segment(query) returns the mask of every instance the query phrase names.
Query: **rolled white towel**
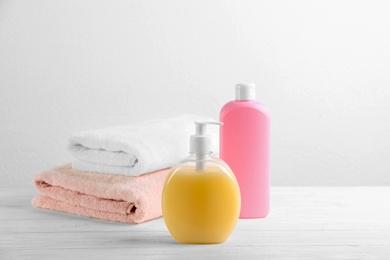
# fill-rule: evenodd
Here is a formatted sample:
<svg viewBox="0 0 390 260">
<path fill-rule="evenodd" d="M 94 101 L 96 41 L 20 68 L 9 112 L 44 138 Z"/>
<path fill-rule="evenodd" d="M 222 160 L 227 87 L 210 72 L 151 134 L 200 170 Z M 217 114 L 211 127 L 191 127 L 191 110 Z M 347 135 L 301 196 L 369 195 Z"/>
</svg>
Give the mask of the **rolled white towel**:
<svg viewBox="0 0 390 260">
<path fill-rule="evenodd" d="M 78 170 L 103 173 L 122 174 L 133 176 L 142 174 L 165 168 L 171 167 L 189 154 L 189 143 L 190 135 L 195 134 L 195 121 L 209 121 L 213 119 L 205 117 L 193 115 L 183 115 L 178 117 L 166 119 L 153 120 L 131 125 L 101 129 L 81 132 L 74 135 L 69 138 L 69 150 L 77 160 L 72 163 L 72 167 Z M 218 153 L 219 140 L 218 133 L 218 127 L 209 127 L 208 134 L 212 136 L 213 142 L 213 152 Z"/>
</svg>

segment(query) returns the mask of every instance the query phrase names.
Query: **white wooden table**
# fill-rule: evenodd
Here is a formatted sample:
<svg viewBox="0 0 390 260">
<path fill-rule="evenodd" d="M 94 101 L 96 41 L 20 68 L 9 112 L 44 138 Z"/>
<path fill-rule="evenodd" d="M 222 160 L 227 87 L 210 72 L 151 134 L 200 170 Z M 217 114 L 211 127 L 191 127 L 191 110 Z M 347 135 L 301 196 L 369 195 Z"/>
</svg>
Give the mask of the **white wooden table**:
<svg viewBox="0 0 390 260">
<path fill-rule="evenodd" d="M 235 231 L 226 243 L 215 245 L 184 245 L 175 243 L 166 229 L 162 218 L 138 225 L 130 225 L 103 221 L 32 208 L 30 202 L 35 190 L 0 189 L 0 259 L 129 259 L 293 259 L 390 259 L 390 187 L 273 187 L 271 193 L 271 214 L 265 219 L 239 220 Z"/>
</svg>

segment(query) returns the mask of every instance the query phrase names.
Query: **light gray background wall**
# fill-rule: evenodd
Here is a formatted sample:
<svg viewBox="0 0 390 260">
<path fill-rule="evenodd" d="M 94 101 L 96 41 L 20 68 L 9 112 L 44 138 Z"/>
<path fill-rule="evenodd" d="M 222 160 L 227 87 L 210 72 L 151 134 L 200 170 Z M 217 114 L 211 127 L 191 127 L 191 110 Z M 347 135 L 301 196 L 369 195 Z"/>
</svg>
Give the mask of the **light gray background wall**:
<svg viewBox="0 0 390 260">
<path fill-rule="evenodd" d="M 259 99 L 269 106 L 272 117 L 272 185 L 390 185 L 390 7 L 387 1 L 133 1 L 72 1 L 21 1 L 1 0 L 0 8 L 0 186 L 31 187 L 33 177 L 37 172 L 72 160 L 66 149 L 67 136 L 82 130 L 125 124 L 142 120 L 185 113 L 197 113 L 217 118 L 221 105 L 234 98 L 234 85 L 238 82 L 256 82 Z"/>
</svg>

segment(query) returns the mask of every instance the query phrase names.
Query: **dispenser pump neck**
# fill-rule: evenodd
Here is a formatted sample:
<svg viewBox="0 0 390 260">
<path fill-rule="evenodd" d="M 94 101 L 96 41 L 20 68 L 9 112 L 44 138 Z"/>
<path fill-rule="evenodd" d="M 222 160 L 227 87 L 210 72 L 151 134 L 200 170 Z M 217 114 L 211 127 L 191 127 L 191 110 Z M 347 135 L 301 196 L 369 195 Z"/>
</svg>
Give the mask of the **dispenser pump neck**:
<svg viewBox="0 0 390 260">
<path fill-rule="evenodd" d="M 206 130 L 207 122 L 195 122 L 196 128 L 196 135 L 204 135 L 206 134 Z"/>
</svg>

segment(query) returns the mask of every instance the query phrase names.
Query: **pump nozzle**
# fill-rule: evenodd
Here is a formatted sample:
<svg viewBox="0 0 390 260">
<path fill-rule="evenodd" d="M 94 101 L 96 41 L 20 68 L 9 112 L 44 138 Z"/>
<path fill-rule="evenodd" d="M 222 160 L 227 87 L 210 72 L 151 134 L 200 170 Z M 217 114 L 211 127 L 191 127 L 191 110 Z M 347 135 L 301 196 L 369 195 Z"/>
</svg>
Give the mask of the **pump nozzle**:
<svg viewBox="0 0 390 260">
<path fill-rule="evenodd" d="M 215 121 L 203 121 L 199 122 L 194 122 L 196 126 L 196 135 L 205 135 L 206 133 L 206 126 L 210 124 L 219 125 L 223 125 L 223 123 Z"/>
<path fill-rule="evenodd" d="M 223 123 L 212 121 L 203 121 L 201 122 L 194 122 L 196 126 L 195 131 L 196 129 L 196 133 L 193 135 L 191 135 L 190 142 L 190 151 L 191 153 L 200 154 L 209 154 L 212 152 L 211 149 L 211 144 L 212 140 L 211 136 L 206 134 L 206 126 L 210 124 L 218 125 L 222 125 Z"/>
<path fill-rule="evenodd" d="M 212 153 L 211 148 L 212 139 L 211 136 L 206 134 L 206 126 L 210 124 L 218 125 L 222 125 L 224 123 L 213 121 L 204 121 L 200 122 L 194 122 L 196 126 L 196 133 L 190 137 L 190 152 L 195 154 L 196 163 L 196 167 L 199 171 L 204 169 L 204 162 L 201 161 L 205 158 L 205 156 Z"/>
</svg>

